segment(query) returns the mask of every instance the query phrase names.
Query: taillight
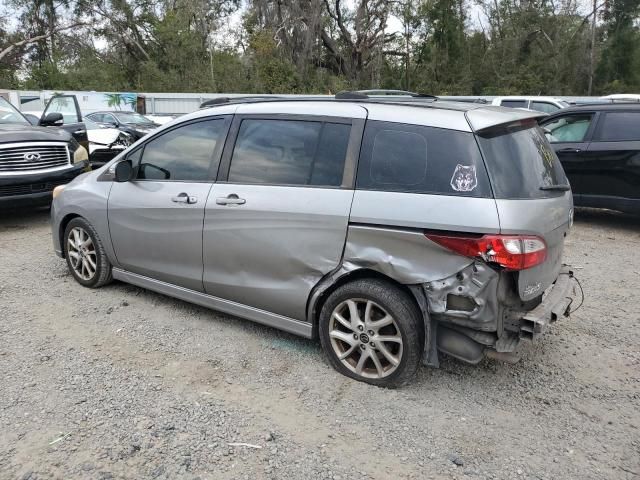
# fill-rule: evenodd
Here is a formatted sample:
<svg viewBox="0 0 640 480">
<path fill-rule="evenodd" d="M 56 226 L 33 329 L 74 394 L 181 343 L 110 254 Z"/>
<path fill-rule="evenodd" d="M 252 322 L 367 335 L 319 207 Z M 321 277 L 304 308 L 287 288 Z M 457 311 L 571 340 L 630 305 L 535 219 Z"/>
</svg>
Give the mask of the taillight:
<svg viewBox="0 0 640 480">
<path fill-rule="evenodd" d="M 536 236 L 508 235 L 486 235 L 479 237 L 470 237 L 461 235 L 425 233 L 426 237 L 432 241 L 457 253 L 468 257 L 479 258 L 487 262 L 497 264 L 509 270 L 522 270 L 541 264 L 545 261 L 547 249 L 545 241 L 541 238 Z"/>
</svg>

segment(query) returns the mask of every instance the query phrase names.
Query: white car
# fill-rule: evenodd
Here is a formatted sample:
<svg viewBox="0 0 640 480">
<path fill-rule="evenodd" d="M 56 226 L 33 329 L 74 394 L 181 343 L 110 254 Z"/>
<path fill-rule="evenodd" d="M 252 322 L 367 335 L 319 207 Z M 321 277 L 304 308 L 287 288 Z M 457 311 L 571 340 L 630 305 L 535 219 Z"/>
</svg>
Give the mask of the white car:
<svg viewBox="0 0 640 480">
<path fill-rule="evenodd" d="M 569 103 L 561 99 L 553 97 L 533 96 L 499 96 L 492 99 L 491 103 L 492 105 L 522 109 L 528 109 L 542 112 L 550 114 L 562 109 L 569 107 Z"/>
<path fill-rule="evenodd" d="M 600 100 L 607 100 L 613 102 L 640 102 L 640 94 L 613 94 L 609 95 L 600 97 Z"/>
<path fill-rule="evenodd" d="M 89 157 L 92 167 L 98 167 L 103 165 L 129 146 L 134 142 L 133 137 L 128 133 L 120 131 L 119 129 L 107 127 L 99 124 L 84 116 L 83 121 L 87 131 Z M 43 112 L 39 111 L 26 111 L 22 112 L 32 124 L 37 125 L 41 117 Z"/>
</svg>

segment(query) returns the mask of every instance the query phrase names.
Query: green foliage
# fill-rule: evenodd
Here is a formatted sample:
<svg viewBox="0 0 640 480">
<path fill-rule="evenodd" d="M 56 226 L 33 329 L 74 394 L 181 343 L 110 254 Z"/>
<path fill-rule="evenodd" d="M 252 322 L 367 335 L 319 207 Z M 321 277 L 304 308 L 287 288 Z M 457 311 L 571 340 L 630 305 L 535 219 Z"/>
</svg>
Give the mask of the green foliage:
<svg viewBox="0 0 640 480">
<path fill-rule="evenodd" d="M 219 30 L 229 22 L 230 14 L 239 10 L 240 0 L 178 0 L 158 2 L 151 0 L 62 0 L 9 0 L 19 24 L 9 32 L 0 11 L 0 51 L 12 47 L 0 60 L 0 85 L 6 88 L 76 90 L 271 93 L 330 93 L 353 88 L 405 88 L 435 94 L 487 95 L 494 94 L 586 94 L 592 74 L 595 93 L 640 92 L 640 0 L 610 0 L 599 12 L 591 69 L 591 15 L 577 10 L 576 2 L 553 3 L 549 0 L 474 0 L 475 9 L 467 0 L 399 0 L 391 3 L 360 0 L 342 3 L 338 12 L 335 1 L 251 0 L 244 8 L 241 26 L 222 35 Z M 388 30 L 392 15 L 404 26 L 396 34 Z M 468 16 L 480 8 L 484 13 L 480 21 Z M 47 38 L 23 44 L 19 41 L 43 35 Z M 84 23 L 80 28 L 59 29 L 75 22 Z"/>
</svg>

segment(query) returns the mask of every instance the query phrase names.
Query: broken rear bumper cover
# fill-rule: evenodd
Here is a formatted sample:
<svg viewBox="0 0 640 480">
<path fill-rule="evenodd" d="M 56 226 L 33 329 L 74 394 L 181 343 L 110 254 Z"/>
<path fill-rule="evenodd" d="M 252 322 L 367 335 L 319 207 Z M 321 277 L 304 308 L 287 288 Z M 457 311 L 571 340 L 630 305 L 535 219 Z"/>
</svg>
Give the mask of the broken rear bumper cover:
<svg viewBox="0 0 640 480">
<path fill-rule="evenodd" d="M 563 317 L 570 315 L 576 294 L 577 281 L 568 266 L 562 267 L 556 280 L 546 291 L 537 304 L 529 309 L 523 310 L 514 304 L 506 305 L 498 300 L 497 274 L 489 269 L 484 269 L 477 265 L 470 270 L 466 269 L 458 274 L 455 280 L 440 281 L 429 286 L 426 290 L 429 303 L 429 316 L 430 342 L 425 348 L 424 364 L 435 366 L 439 363 L 434 352 L 439 351 L 469 363 L 476 364 L 485 356 L 512 362 L 518 360 L 517 349 L 522 340 L 534 340 L 544 333 L 550 324 Z M 452 292 L 471 295 L 476 305 L 466 311 L 453 311 L 448 309 Z"/>
<path fill-rule="evenodd" d="M 549 325 L 562 317 L 568 317 L 571 312 L 571 308 L 576 292 L 577 282 L 572 271 L 564 265 L 556 281 L 543 298 L 541 303 L 522 317 L 520 329 L 520 338 L 525 339 L 533 340 L 539 337 L 546 329 Z"/>
</svg>

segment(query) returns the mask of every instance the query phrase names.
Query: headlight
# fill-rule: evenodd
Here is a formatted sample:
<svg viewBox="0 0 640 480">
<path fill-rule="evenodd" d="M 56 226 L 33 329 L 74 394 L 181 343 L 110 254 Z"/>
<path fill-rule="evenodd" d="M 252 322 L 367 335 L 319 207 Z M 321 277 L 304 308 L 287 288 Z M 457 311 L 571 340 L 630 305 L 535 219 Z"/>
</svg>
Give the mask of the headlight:
<svg viewBox="0 0 640 480">
<path fill-rule="evenodd" d="M 66 185 L 59 185 L 54 188 L 52 194 L 54 200 L 64 189 Z"/>
<path fill-rule="evenodd" d="M 88 160 L 88 154 L 87 150 L 83 147 L 73 138 L 69 141 L 69 150 L 71 157 L 72 163 L 79 163 Z"/>
</svg>

